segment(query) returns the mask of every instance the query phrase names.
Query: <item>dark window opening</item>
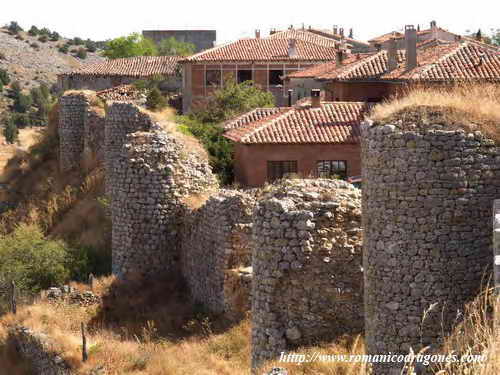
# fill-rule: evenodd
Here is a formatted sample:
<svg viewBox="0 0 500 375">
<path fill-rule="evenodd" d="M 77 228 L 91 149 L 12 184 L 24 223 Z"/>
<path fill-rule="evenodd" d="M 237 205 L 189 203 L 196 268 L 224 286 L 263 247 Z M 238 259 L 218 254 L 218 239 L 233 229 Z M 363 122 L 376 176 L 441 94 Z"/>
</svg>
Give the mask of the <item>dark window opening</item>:
<svg viewBox="0 0 500 375">
<path fill-rule="evenodd" d="M 281 76 L 283 76 L 283 70 L 269 70 L 269 85 L 282 85 L 283 83 Z"/>
<path fill-rule="evenodd" d="M 268 177 L 268 181 L 272 181 L 286 177 L 292 174 L 297 174 L 298 170 L 297 165 L 297 161 L 268 161 L 267 164 Z"/>
<path fill-rule="evenodd" d="M 368 97 L 367 102 L 373 103 L 377 103 L 382 101 L 381 98 L 369 98 Z"/>
<path fill-rule="evenodd" d="M 221 71 L 219 70 L 207 70 L 206 73 L 206 86 L 219 86 L 221 83 Z"/>
<path fill-rule="evenodd" d="M 238 83 L 241 83 L 247 81 L 251 81 L 252 79 L 252 70 L 238 70 L 237 75 Z"/>
<path fill-rule="evenodd" d="M 325 178 L 340 178 L 345 179 L 347 176 L 347 165 L 346 161 L 338 160 L 322 160 L 317 162 L 317 171 L 318 177 Z"/>
</svg>

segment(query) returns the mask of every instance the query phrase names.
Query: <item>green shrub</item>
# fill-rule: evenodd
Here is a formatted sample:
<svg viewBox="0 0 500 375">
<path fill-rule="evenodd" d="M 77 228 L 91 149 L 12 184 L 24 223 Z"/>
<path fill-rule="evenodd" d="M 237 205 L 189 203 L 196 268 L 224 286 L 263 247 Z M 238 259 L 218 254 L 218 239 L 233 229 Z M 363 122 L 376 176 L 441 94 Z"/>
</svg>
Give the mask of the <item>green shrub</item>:
<svg viewBox="0 0 500 375">
<path fill-rule="evenodd" d="M 16 142 L 18 138 L 19 131 L 12 118 L 10 117 L 9 117 L 4 120 L 4 122 L 3 135 L 7 143 L 8 143 L 12 144 Z"/>
<path fill-rule="evenodd" d="M 111 59 L 132 57 L 139 56 L 154 56 L 158 54 L 157 47 L 153 41 L 137 33 L 134 33 L 128 36 L 116 38 L 107 42 L 105 48 L 103 55 Z"/>
<path fill-rule="evenodd" d="M 30 117 L 28 114 L 22 113 L 16 113 L 12 114 L 12 120 L 18 129 L 23 128 L 29 125 L 30 125 Z"/>
<path fill-rule="evenodd" d="M 84 43 L 83 39 L 79 38 L 80 37 L 75 37 L 73 40 L 73 44 L 77 46 L 80 45 L 84 45 Z"/>
<path fill-rule="evenodd" d="M 160 110 L 166 107 L 167 105 L 167 101 L 162 95 L 159 89 L 157 88 L 152 88 L 154 89 L 150 90 L 147 96 L 146 101 L 146 106 L 148 109 L 156 111 L 156 110 Z"/>
<path fill-rule="evenodd" d="M 263 107 L 273 107 L 275 103 L 273 94 L 255 87 L 251 81 L 248 81 L 238 84 L 233 80 L 227 80 L 224 87 L 216 91 L 207 106 L 195 112 L 196 117 L 203 122 L 211 122 L 218 123 L 226 120 L 256 108 Z"/>
<path fill-rule="evenodd" d="M 78 58 L 82 59 L 86 59 L 87 55 L 87 52 L 85 48 L 79 48 L 76 54 Z"/>
<path fill-rule="evenodd" d="M 45 238 L 42 232 L 38 227 L 31 225 L 20 225 L 14 232 L 8 235 L 4 236 L 0 239 L 0 278 L 8 281 L 13 280 L 20 289 L 25 291 L 36 292 L 54 286 L 63 284 L 69 279 L 71 272 L 68 262 L 70 251 L 66 245 L 60 241 L 50 240 Z"/>
<path fill-rule="evenodd" d="M 51 41 L 57 41 L 61 38 L 60 37 L 59 33 L 58 33 L 54 31 L 55 32 L 50 33 L 50 35 L 49 36 Z"/>
<path fill-rule="evenodd" d="M 38 41 L 43 42 L 41 43 L 46 43 L 48 40 L 48 36 L 46 34 L 42 34 L 38 39 Z"/>
<path fill-rule="evenodd" d="M 4 92 L 3 91 L 3 84 L 1 80 L 0 81 L 0 93 Z"/>
<path fill-rule="evenodd" d="M 11 22 L 8 27 L 8 30 L 13 34 L 17 34 L 21 31 L 23 31 L 23 30 L 20 26 L 16 21 L 11 21 Z"/>
<path fill-rule="evenodd" d="M 34 25 L 33 24 L 28 32 L 30 34 L 28 35 L 35 36 L 40 34 L 40 30 Z"/>
<path fill-rule="evenodd" d="M 101 276 L 110 274 L 111 272 L 112 257 L 110 249 L 103 249 L 90 246 L 79 246 L 71 249 L 71 259 L 70 263 L 71 279 L 78 281 L 84 281 L 88 279 L 88 275 L 91 273 L 95 276 Z"/>
<path fill-rule="evenodd" d="M 4 84 L 4 85 L 8 85 L 10 82 L 10 77 L 7 71 L 3 69 L 0 69 L 0 82 Z"/>
<path fill-rule="evenodd" d="M 60 52 L 66 54 L 68 53 L 69 48 L 67 44 L 65 44 L 61 46 L 58 48 L 59 53 Z"/>
<path fill-rule="evenodd" d="M 49 36 L 51 33 L 50 29 L 49 29 L 45 27 L 41 29 L 39 33 L 40 35 L 44 35 Z"/>
<path fill-rule="evenodd" d="M 89 52 L 96 52 L 97 48 L 97 44 L 93 41 L 89 39 L 86 41 L 85 42 L 85 46 Z"/>
<path fill-rule="evenodd" d="M 27 94 L 19 93 L 15 99 L 14 104 L 14 109 L 15 111 L 21 113 L 27 113 L 33 104 L 33 100 L 31 96 L 32 95 Z"/>
</svg>

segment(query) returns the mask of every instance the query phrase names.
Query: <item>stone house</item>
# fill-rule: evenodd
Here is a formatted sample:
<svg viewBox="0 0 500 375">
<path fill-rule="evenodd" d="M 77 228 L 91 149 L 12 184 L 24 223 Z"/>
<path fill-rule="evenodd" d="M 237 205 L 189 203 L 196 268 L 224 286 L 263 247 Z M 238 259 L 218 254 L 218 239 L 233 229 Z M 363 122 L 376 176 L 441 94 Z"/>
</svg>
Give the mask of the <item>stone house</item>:
<svg viewBox="0 0 500 375">
<path fill-rule="evenodd" d="M 416 86 L 448 86 L 460 83 L 500 82 L 500 52 L 497 48 L 469 39 L 461 39 L 452 42 L 438 39 L 430 39 L 417 43 L 417 31 L 411 26 L 407 26 L 405 33 L 405 49 L 398 48 L 397 40 L 392 38 L 386 48 L 380 51 L 363 54 L 355 54 L 302 71 L 293 73 L 286 77 L 291 88 L 306 84 L 310 86 L 314 85 L 325 90 L 325 101 L 358 101 L 377 102 Z"/>
<path fill-rule="evenodd" d="M 262 108 L 256 109 L 225 123 L 225 137 L 235 142 L 234 161 L 235 181 L 245 186 L 259 186 L 291 174 L 303 177 L 323 177 L 359 175 L 361 170 L 359 136 L 359 126 L 369 108 L 366 103 L 352 102 L 320 102 L 319 90 L 316 90 L 311 105 L 276 108 Z"/>
<path fill-rule="evenodd" d="M 194 107 L 204 104 L 213 92 L 222 86 L 227 79 L 232 79 L 240 82 L 252 80 L 257 86 L 274 94 L 277 106 L 284 106 L 288 101 L 288 84 L 282 80 L 284 75 L 335 59 L 336 52 L 340 44 L 334 39 L 319 35 L 307 30 L 300 30 L 290 29 L 285 31 L 273 32 L 268 37 L 260 38 L 260 31 L 256 31 L 256 38 L 243 39 L 207 50 L 189 57 L 181 61 L 183 68 L 183 111 L 187 112 Z"/>
<path fill-rule="evenodd" d="M 163 76 L 167 78 L 164 83 L 164 89 L 170 91 L 175 91 L 180 89 L 181 83 L 181 76 L 178 63 L 182 57 L 176 56 L 141 56 L 139 57 L 114 59 L 94 64 L 89 64 L 78 70 L 58 75 L 58 86 L 61 91 L 87 89 L 99 91 L 122 85 L 129 84 L 141 79 L 147 79 L 157 75 Z"/>
</svg>

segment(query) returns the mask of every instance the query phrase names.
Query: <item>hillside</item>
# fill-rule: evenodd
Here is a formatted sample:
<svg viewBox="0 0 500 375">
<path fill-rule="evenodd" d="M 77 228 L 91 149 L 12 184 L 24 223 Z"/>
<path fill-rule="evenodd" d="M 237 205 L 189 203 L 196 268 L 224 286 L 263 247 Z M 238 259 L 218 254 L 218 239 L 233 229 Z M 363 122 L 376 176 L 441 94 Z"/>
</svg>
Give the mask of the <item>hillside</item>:
<svg viewBox="0 0 500 375">
<path fill-rule="evenodd" d="M 59 52 L 58 48 L 64 45 L 69 40 L 62 38 L 57 41 L 51 41 L 49 40 L 44 43 L 38 40 L 38 36 L 32 36 L 25 32 L 19 32 L 18 36 L 10 34 L 8 30 L 0 27 L 0 69 L 6 69 L 9 73 L 13 81 L 17 80 L 21 82 L 23 88 L 29 89 L 42 83 L 51 84 L 56 82 L 57 74 L 78 68 L 86 64 L 104 60 L 98 54 L 89 52 L 86 59 L 80 59 L 71 51 L 80 48 L 72 45 L 67 54 Z"/>
</svg>

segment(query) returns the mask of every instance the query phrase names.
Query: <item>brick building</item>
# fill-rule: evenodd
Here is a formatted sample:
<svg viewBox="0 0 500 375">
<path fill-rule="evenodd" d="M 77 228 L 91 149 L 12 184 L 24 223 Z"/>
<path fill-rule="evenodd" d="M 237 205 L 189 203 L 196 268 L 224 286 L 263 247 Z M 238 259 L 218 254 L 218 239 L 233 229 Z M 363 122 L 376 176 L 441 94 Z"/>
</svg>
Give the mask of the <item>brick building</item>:
<svg viewBox="0 0 500 375">
<path fill-rule="evenodd" d="M 415 86 L 441 86 L 462 83 L 500 82 L 500 52 L 497 48 L 469 39 L 458 38 L 452 42 L 446 40 L 432 39 L 417 42 L 417 31 L 409 25 L 405 33 L 405 41 L 406 45 L 404 49 L 398 48 L 397 40 L 393 37 L 384 50 L 365 54 L 357 54 L 323 64 L 300 72 L 296 72 L 286 77 L 290 87 L 294 88 L 303 83 L 312 81 L 325 90 L 325 99 L 331 101 L 358 101 L 377 102 Z"/>
<path fill-rule="evenodd" d="M 311 105 L 301 107 L 263 108 L 254 110 L 224 124 L 226 130 L 225 137 L 235 142 L 234 164 L 235 180 L 245 186 L 261 186 L 267 181 L 272 181 L 292 174 L 304 177 L 322 177 L 359 175 L 361 170 L 359 136 L 359 126 L 369 108 L 366 103 L 345 103 L 341 102 L 331 103 L 320 103 L 319 96 L 313 100 Z"/>
<path fill-rule="evenodd" d="M 114 59 L 94 64 L 89 64 L 78 70 L 58 75 L 58 83 L 59 89 L 63 91 L 73 89 L 77 90 L 84 89 L 99 91 L 122 85 L 129 84 L 141 79 L 147 79 L 159 74 L 167 78 L 163 84 L 165 89 L 171 91 L 179 90 L 181 86 L 181 75 L 178 63 L 182 57 L 174 56 L 142 56 L 140 57 Z"/>
<path fill-rule="evenodd" d="M 325 37 L 306 30 L 298 30 L 290 29 L 285 31 L 275 32 L 265 38 L 260 38 L 260 32 L 256 31 L 256 38 L 239 40 L 235 42 L 213 48 L 184 59 L 181 63 L 183 67 L 183 102 L 184 112 L 188 112 L 191 108 L 204 104 L 213 92 L 222 86 L 227 79 L 233 79 L 239 82 L 251 80 L 258 86 L 274 94 L 278 107 L 287 104 L 287 83 L 281 79 L 287 74 L 329 61 L 334 60 L 339 43 L 334 39 Z"/>
</svg>

